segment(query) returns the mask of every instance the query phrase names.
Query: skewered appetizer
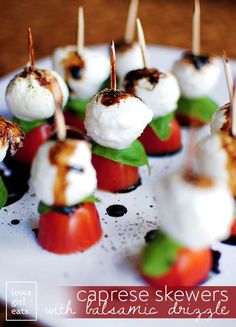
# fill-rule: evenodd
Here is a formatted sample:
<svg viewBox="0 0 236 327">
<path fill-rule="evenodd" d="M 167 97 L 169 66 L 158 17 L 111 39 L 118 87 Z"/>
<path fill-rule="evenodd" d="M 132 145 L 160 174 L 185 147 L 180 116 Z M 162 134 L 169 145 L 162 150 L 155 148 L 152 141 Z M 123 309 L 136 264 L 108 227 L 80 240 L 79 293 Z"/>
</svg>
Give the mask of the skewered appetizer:
<svg viewBox="0 0 236 327">
<path fill-rule="evenodd" d="M 193 42 L 192 51 L 186 52 L 183 54 L 182 58 L 175 63 L 173 67 L 173 72 L 177 78 L 180 86 L 182 96 L 180 98 L 178 103 L 177 116 L 180 123 L 184 125 L 202 126 L 210 122 L 212 116 L 218 106 L 213 100 L 208 97 L 208 95 L 215 85 L 218 79 L 220 70 L 218 59 L 214 56 L 200 54 L 200 8 L 199 1 L 195 0 L 195 5 L 193 17 Z"/>
<path fill-rule="evenodd" d="M 125 91 L 135 95 L 143 100 L 147 107 L 151 109 L 153 113 L 153 120 L 145 129 L 139 139 L 142 143 L 148 155 L 164 155 L 177 152 L 181 149 L 181 130 L 179 125 L 174 116 L 174 112 L 176 108 L 180 93 L 179 87 L 176 79 L 171 73 L 163 73 L 154 68 L 147 68 L 145 52 L 145 41 L 140 21 L 137 19 L 138 34 L 141 47 L 141 52 L 143 55 L 143 64 L 144 68 L 131 71 L 126 75 L 123 84 Z"/>
<path fill-rule="evenodd" d="M 215 181 L 211 178 L 207 176 L 194 174 L 191 172 L 177 173 L 164 177 L 158 184 L 156 191 L 156 196 L 159 206 L 160 229 L 155 238 L 144 247 L 141 260 L 141 273 L 145 280 L 155 286 L 162 286 L 166 285 L 177 286 L 191 286 L 196 285 L 204 281 L 208 276 L 211 269 L 212 259 L 210 248 L 212 242 L 226 238 L 230 232 L 234 208 L 234 203 L 229 190 L 225 185 Z M 165 206 L 168 202 L 168 208 Z"/>
<path fill-rule="evenodd" d="M 140 142 L 136 140 L 146 126 L 152 119 L 152 113 L 140 99 L 135 96 L 116 89 L 115 54 L 114 43 L 111 44 L 111 89 L 105 89 L 97 94 L 87 106 L 85 124 L 88 136 L 95 142 L 92 151 L 93 154 L 92 161 L 97 173 L 98 184 L 98 188 L 113 192 L 123 192 L 133 189 L 139 185 L 140 181 L 140 177 L 138 171 L 138 167 L 148 164 L 147 156 Z"/>
<path fill-rule="evenodd" d="M 61 77 L 56 72 L 52 71 L 39 69 L 35 67 L 35 63 L 33 45 L 31 31 L 29 28 L 29 47 L 30 65 L 27 65 L 22 72 L 16 75 L 10 82 L 6 91 L 6 101 L 9 109 L 13 116 L 13 120 L 19 124 L 26 135 L 24 145 L 16 154 L 15 159 L 23 163 L 31 164 L 34 157 L 40 145 L 49 138 L 52 132 L 52 126 L 49 119 L 54 115 L 56 106 L 55 101 L 60 103 L 61 108 L 66 104 L 69 93 L 66 85 Z"/>
<path fill-rule="evenodd" d="M 90 146 L 86 141 L 82 140 L 65 138 L 66 134 L 62 111 L 58 111 L 62 117 L 57 118 L 58 140 L 45 142 L 39 149 L 32 165 L 31 174 L 31 181 L 35 191 L 36 195 L 40 200 L 38 209 L 40 216 L 38 239 L 41 246 L 48 251 L 55 253 L 62 254 L 71 253 L 85 250 L 97 242 L 101 238 L 102 232 L 98 215 L 92 194 L 96 187 L 96 173 L 91 163 L 91 153 Z"/>
<path fill-rule="evenodd" d="M 65 79 L 70 91 L 70 97 L 66 107 L 65 115 L 66 123 L 69 125 L 77 127 L 82 131 L 85 131 L 84 126 L 84 120 L 87 103 L 90 101 L 91 97 L 101 89 L 102 85 L 109 75 L 109 60 L 106 55 L 95 49 L 89 49 L 84 47 L 84 22 L 83 9 L 81 6 L 79 10 L 78 35 L 77 46 L 68 46 L 56 49 L 53 55 L 53 63 L 54 69 Z"/>
<path fill-rule="evenodd" d="M 17 150 L 23 146 L 24 134 L 20 128 L 17 124 L 0 116 L 0 163 L 2 162 L 7 154 L 8 152 L 12 157 L 17 151 Z M 0 177 L 0 208 L 1 208 L 6 204 L 8 197 L 8 193 L 7 188 L 6 188 L 1 176 Z"/>
<path fill-rule="evenodd" d="M 134 42 L 135 26 L 138 8 L 138 0 L 131 0 L 129 7 L 124 38 L 115 42 L 116 47 L 117 65 L 117 75 L 121 83 L 125 76 L 129 71 L 144 67 L 143 66 L 142 57 L 140 51 L 138 42 Z"/>
</svg>

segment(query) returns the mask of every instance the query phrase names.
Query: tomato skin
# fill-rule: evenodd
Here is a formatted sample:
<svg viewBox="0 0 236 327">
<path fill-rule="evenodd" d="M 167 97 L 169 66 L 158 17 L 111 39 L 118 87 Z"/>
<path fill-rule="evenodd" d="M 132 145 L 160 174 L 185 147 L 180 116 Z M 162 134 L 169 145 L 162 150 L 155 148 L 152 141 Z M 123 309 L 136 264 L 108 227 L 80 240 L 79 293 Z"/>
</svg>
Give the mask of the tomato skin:
<svg viewBox="0 0 236 327">
<path fill-rule="evenodd" d="M 65 114 L 64 115 L 66 124 L 77 128 L 82 132 L 85 133 L 86 131 L 84 124 L 84 118 L 82 118 L 78 116 L 72 112 L 71 111 L 67 111 L 63 113 Z"/>
<path fill-rule="evenodd" d="M 170 286 L 193 286 L 198 284 L 204 281 L 207 277 L 211 269 L 212 263 L 212 255 L 210 249 L 206 249 L 198 251 L 192 251 L 186 248 L 182 248 L 177 255 L 177 259 L 170 269 L 165 275 L 157 277 L 152 277 L 142 274 L 145 280 L 150 284 L 154 286 L 163 286 L 167 285 Z"/>
<path fill-rule="evenodd" d="M 47 251 L 59 254 L 68 254 L 83 251 L 90 247 L 99 241 L 102 236 L 102 230 L 96 206 L 92 203 L 84 203 L 75 210 L 73 214 L 69 215 L 54 211 L 49 212 L 41 215 L 39 225 L 38 239 L 41 246 Z"/>
<path fill-rule="evenodd" d="M 190 127 L 188 126 L 197 127 L 202 127 L 209 123 L 194 117 L 188 116 L 177 112 L 176 115 L 176 117 L 180 125 Z"/>
<path fill-rule="evenodd" d="M 176 119 L 173 119 L 170 123 L 171 134 L 168 140 L 164 141 L 160 140 L 152 129 L 148 124 L 144 131 L 141 135 L 139 139 L 143 145 L 147 154 L 150 155 L 164 155 L 176 152 L 181 149 L 182 145 L 181 140 L 181 129 Z"/>
<path fill-rule="evenodd" d="M 38 149 L 43 143 L 49 139 L 52 133 L 52 127 L 48 124 L 43 124 L 31 130 L 25 137 L 23 147 L 18 150 L 14 157 L 14 159 L 20 162 L 28 164 L 31 164 L 38 150 Z"/>
<path fill-rule="evenodd" d="M 235 218 L 231 227 L 231 236 L 236 236 L 236 218 Z"/>
<path fill-rule="evenodd" d="M 116 162 L 97 155 L 92 155 L 92 163 L 96 171 L 97 175 L 98 188 L 102 190 L 113 192 L 121 192 L 139 184 L 140 179 L 139 172 L 137 167 L 133 167 Z"/>
</svg>

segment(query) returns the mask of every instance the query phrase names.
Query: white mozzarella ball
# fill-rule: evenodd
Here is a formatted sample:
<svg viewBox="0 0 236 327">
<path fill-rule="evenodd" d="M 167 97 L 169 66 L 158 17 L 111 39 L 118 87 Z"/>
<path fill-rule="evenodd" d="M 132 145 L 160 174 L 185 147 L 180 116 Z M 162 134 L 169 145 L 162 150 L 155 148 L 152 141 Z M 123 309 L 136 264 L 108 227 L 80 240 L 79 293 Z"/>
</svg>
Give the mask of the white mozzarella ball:
<svg viewBox="0 0 236 327">
<path fill-rule="evenodd" d="M 123 149 L 129 147 L 141 134 L 148 123 L 151 122 L 153 114 L 151 110 L 138 98 L 130 94 L 117 90 L 111 90 L 105 89 L 96 95 L 87 106 L 85 122 L 85 126 L 88 134 L 95 142 L 103 146 L 115 149 Z"/>
<path fill-rule="evenodd" d="M 2 142 L 1 138 L 0 141 L 0 163 L 3 161 L 7 153 L 9 144 L 7 143 L 9 142 Z"/>
</svg>

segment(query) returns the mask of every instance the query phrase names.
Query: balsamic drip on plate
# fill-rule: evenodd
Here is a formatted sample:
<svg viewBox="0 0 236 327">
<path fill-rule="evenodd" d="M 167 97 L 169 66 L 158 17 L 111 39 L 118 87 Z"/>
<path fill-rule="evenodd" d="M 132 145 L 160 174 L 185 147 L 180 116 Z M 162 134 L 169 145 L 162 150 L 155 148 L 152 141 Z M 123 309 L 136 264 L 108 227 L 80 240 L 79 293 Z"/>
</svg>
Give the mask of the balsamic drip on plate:
<svg viewBox="0 0 236 327">
<path fill-rule="evenodd" d="M 125 206 L 117 204 L 113 205 L 111 205 L 108 207 L 106 209 L 107 214 L 112 217 L 119 217 L 124 216 L 127 212 L 127 208 Z"/>
<path fill-rule="evenodd" d="M 36 237 L 38 236 L 39 228 L 33 228 L 32 231 L 34 232 Z"/>
<path fill-rule="evenodd" d="M 219 261 L 221 257 L 221 252 L 216 250 L 211 249 L 212 255 L 212 264 L 211 271 L 217 274 L 221 273 L 220 272 L 219 267 Z"/>
<path fill-rule="evenodd" d="M 13 219 L 11 222 L 12 225 L 18 225 L 20 222 L 20 220 L 18 219 Z"/>
<path fill-rule="evenodd" d="M 229 238 L 221 242 L 223 243 L 223 244 L 235 246 L 236 244 L 236 236 L 230 236 Z"/>
<path fill-rule="evenodd" d="M 144 237 L 146 243 L 147 243 L 151 242 L 155 240 L 158 234 L 159 230 L 158 229 L 154 229 L 149 231 L 148 231 L 146 235 Z"/>
</svg>

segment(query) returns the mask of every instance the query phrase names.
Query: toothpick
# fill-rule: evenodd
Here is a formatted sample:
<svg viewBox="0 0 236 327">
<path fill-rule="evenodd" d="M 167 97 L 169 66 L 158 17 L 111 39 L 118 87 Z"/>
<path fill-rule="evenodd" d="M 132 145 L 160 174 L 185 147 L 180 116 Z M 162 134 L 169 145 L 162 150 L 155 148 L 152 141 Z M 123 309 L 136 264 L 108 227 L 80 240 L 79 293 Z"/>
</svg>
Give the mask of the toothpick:
<svg viewBox="0 0 236 327">
<path fill-rule="evenodd" d="M 193 13 L 192 30 L 192 53 L 195 55 L 199 55 L 200 53 L 200 4 L 199 0 L 195 0 Z"/>
<path fill-rule="evenodd" d="M 232 134 L 235 138 L 236 136 L 236 79 L 234 79 L 233 93 L 232 102 Z"/>
<path fill-rule="evenodd" d="M 83 8 L 81 5 L 78 9 L 78 14 L 77 31 L 77 51 L 78 55 L 81 55 L 83 51 L 84 47 L 84 13 Z"/>
<path fill-rule="evenodd" d="M 115 90 L 116 88 L 116 58 L 114 42 L 112 39 L 110 49 L 110 70 L 111 68 L 110 75 L 110 85 L 112 90 Z"/>
<path fill-rule="evenodd" d="M 33 41 L 31 29 L 29 26 L 28 31 L 28 49 L 29 57 L 30 67 L 33 71 L 35 68 L 35 60 L 33 44 Z"/>
<path fill-rule="evenodd" d="M 226 51 L 223 51 L 223 58 L 224 68 L 227 84 L 229 96 L 231 104 L 232 106 L 233 96 L 233 81 L 232 72 L 230 66 L 229 61 L 227 57 Z"/>
<path fill-rule="evenodd" d="M 135 26 L 137 15 L 138 10 L 139 0 L 131 0 L 128 11 L 128 15 L 127 17 L 125 33 L 124 38 L 125 42 L 129 44 L 133 42 L 135 30 Z"/>
<path fill-rule="evenodd" d="M 58 140 L 62 141 L 66 139 L 66 128 L 65 119 L 62 110 L 62 104 L 60 100 L 61 98 L 61 92 L 58 84 L 54 82 L 52 82 L 52 92 L 55 104 L 55 109 L 54 120 L 56 128 L 57 136 Z"/>
<path fill-rule="evenodd" d="M 137 24 L 138 38 L 141 51 L 143 63 L 144 68 L 147 68 L 147 62 L 146 49 L 146 45 L 143 29 L 139 18 L 137 18 L 136 22 Z"/>
<path fill-rule="evenodd" d="M 196 137 L 196 128 L 192 127 L 191 128 L 189 134 L 189 140 L 187 148 L 186 159 L 185 161 L 184 172 L 186 175 L 190 173 L 192 173 L 193 169 L 193 160 L 195 151 Z"/>
</svg>

